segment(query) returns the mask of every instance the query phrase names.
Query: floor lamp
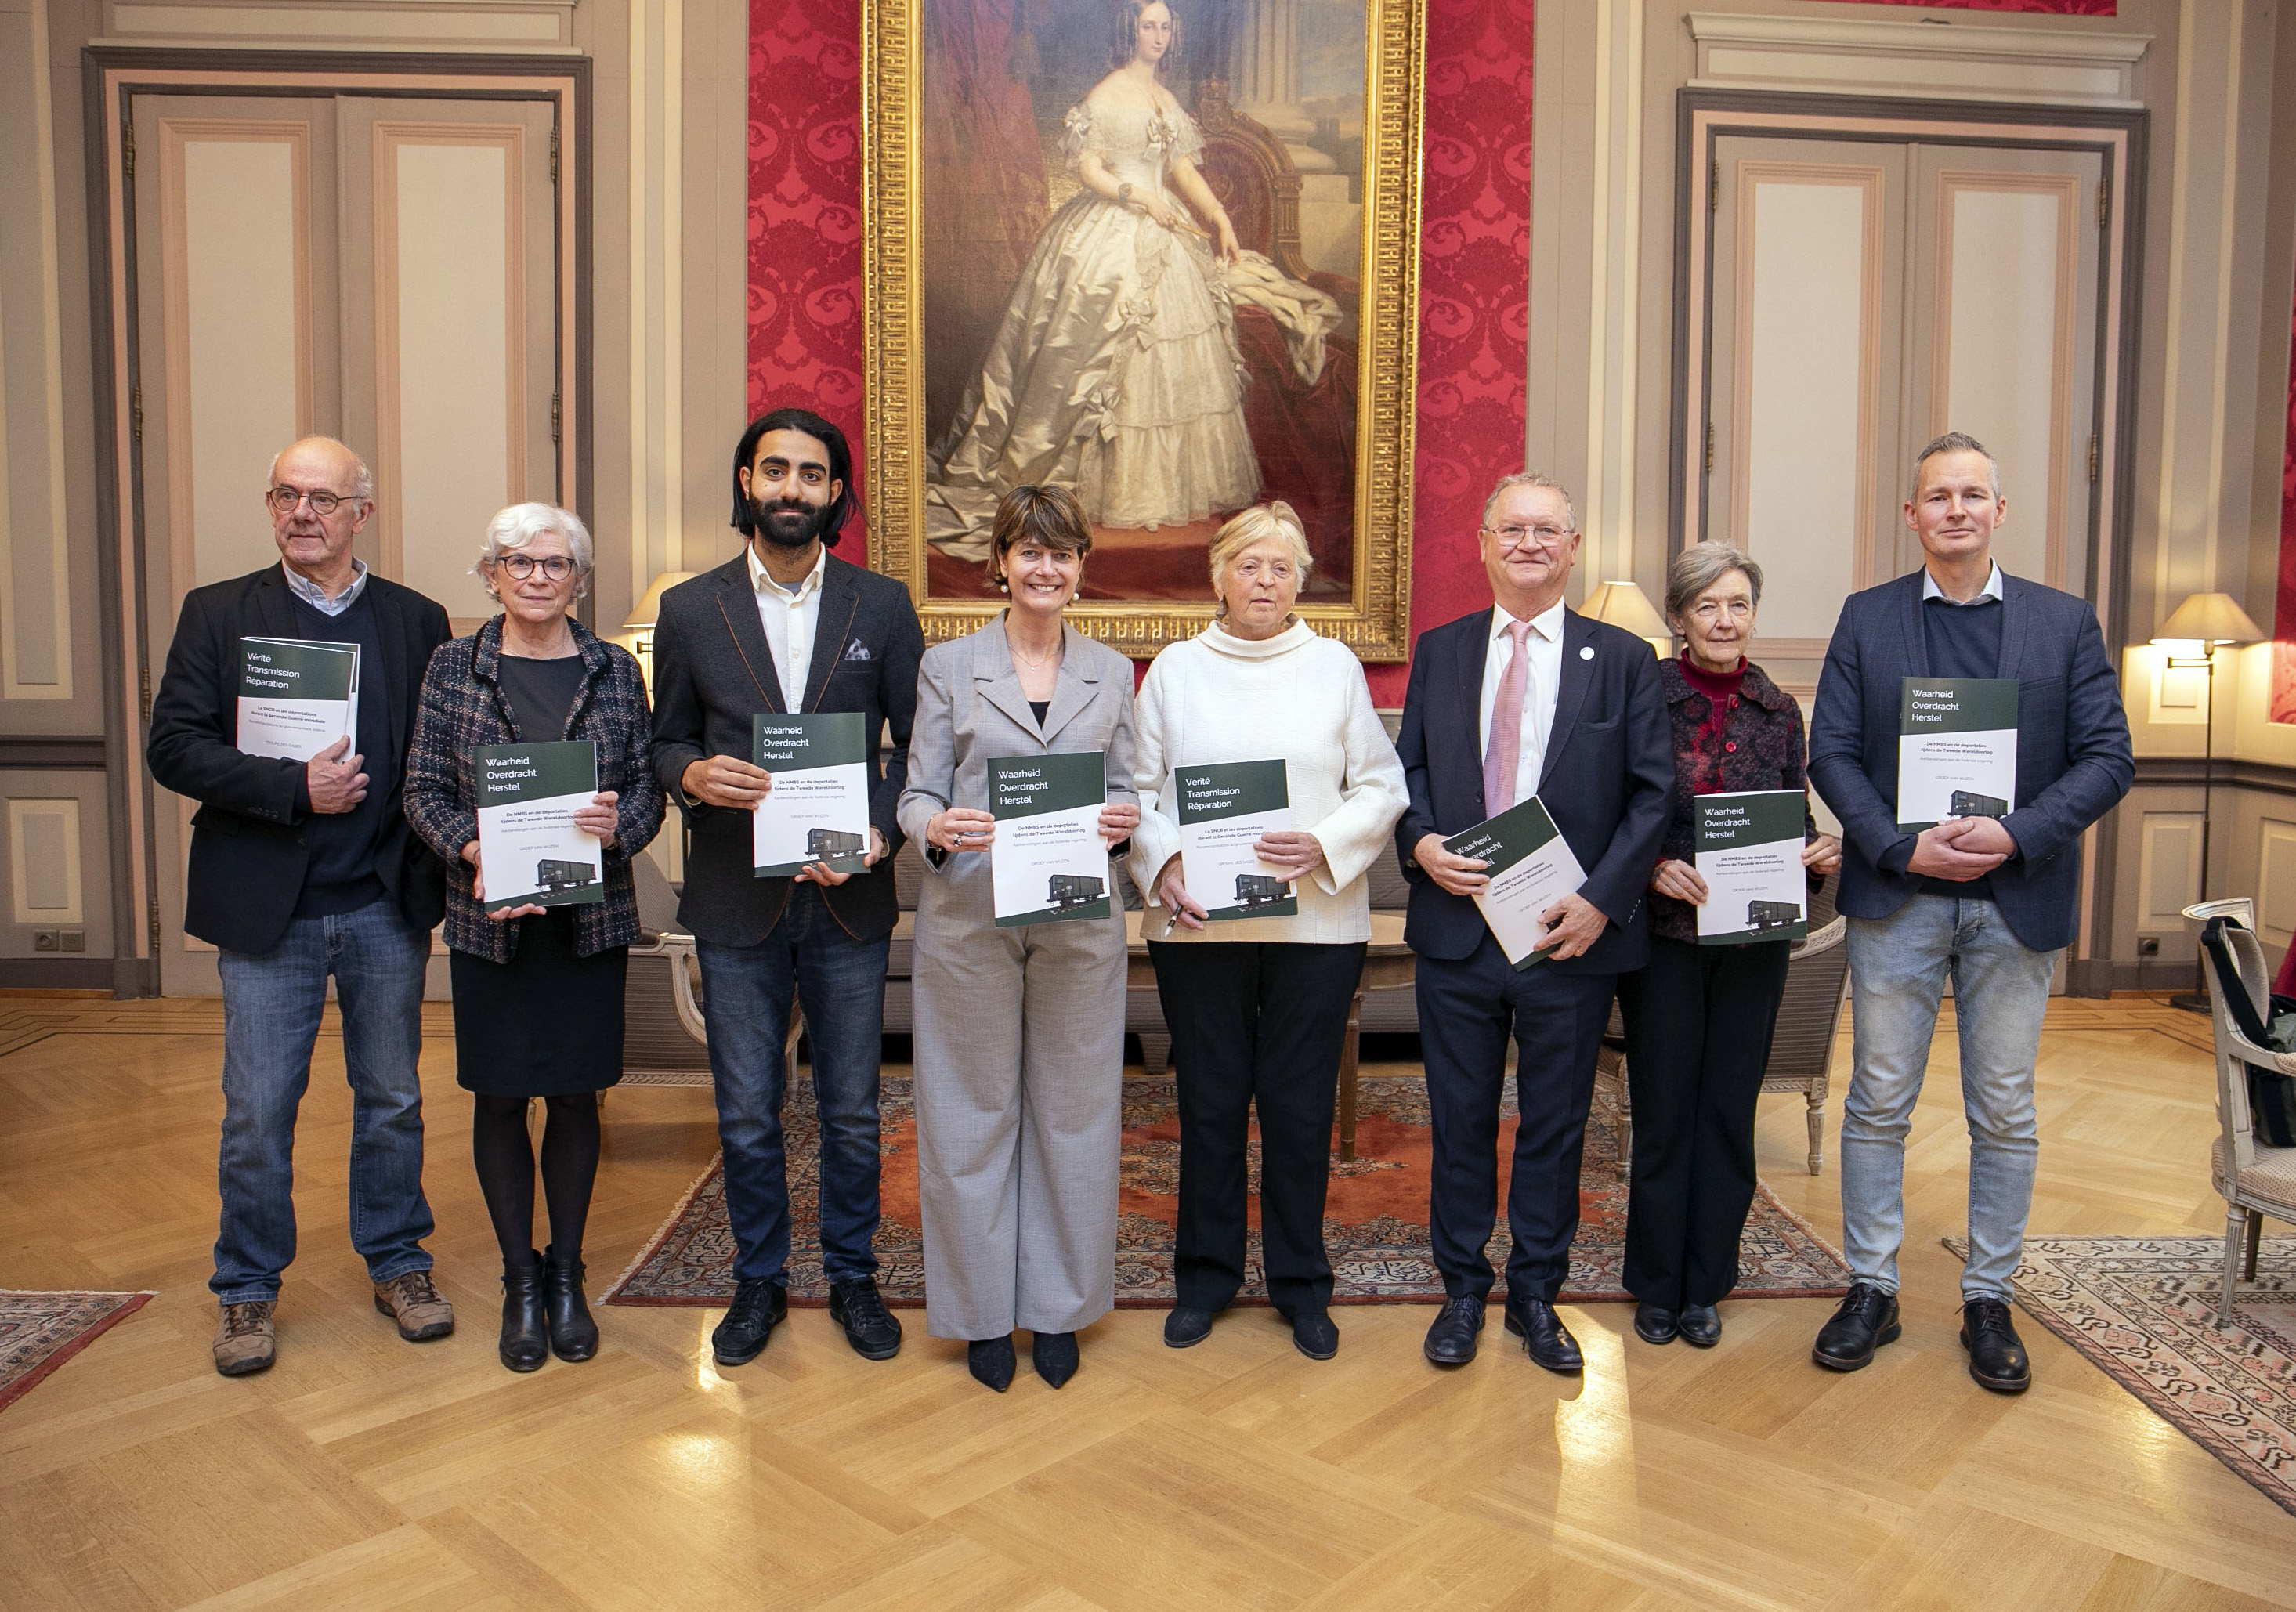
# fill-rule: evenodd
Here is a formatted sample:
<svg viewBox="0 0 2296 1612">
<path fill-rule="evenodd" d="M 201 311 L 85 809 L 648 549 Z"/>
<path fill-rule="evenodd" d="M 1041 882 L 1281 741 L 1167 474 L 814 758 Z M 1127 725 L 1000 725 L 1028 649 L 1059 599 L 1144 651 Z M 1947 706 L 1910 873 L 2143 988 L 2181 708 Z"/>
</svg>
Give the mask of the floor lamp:
<svg viewBox="0 0 2296 1612">
<path fill-rule="evenodd" d="M 2214 651 L 2219 647 L 2260 641 L 2265 635 L 2229 594 L 2217 592 L 2188 595 L 2150 641 L 2164 651 L 2161 671 L 2189 669 L 2202 670 L 2205 679 L 2203 802 L 2200 903 L 2209 900 L 2213 761 Z M 2171 1005 L 2202 1013 L 2210 1011 L 2205 964 L 2200 969 L 2200 991 L 2171 996 Z"/>
</svg>

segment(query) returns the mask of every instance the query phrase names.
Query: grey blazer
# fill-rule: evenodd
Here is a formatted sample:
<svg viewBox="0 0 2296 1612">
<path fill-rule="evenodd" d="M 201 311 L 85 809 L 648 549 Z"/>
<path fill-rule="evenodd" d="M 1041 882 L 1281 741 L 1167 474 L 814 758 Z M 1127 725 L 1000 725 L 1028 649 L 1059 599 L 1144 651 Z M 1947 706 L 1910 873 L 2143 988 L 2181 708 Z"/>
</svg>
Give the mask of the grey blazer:
<svg viewBox="0 0 2296 1612">
<path fill-rule="evenodd" d="M 1132 772 L 1136 758 L 1132 662 L 1068 626 L 1062 659 L 1046 720 L 1040 730 L 1013 663 L 1001 615 L 968 637 L 935 645 L 922 656 L 917 680 L 916 719 L 911 734 L 906 789 L 898 799 L 898 818 L 904 834 L 922 842 L 931 816 L 949 806 L 987 810 L 986 765 L 991 757 L 1100 750 L 1104 753 L 1109 802 L 1137 804 Z M 964 895 L 962 908 L 977 905 L 980 924 L 994 924 L 988 857 L 985 853 L 953 856 L 929 849 L 926 863 L 953 882 L 947 896 Z"/>
</svg>

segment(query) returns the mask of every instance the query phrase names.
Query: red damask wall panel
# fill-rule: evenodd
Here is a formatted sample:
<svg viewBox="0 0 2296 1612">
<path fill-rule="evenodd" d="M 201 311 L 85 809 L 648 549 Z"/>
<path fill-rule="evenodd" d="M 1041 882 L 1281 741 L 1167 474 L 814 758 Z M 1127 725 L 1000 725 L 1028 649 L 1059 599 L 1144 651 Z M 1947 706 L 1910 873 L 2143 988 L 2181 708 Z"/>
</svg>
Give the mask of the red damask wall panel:
<svg viewBox="0 0 2296 1612">
<path fill-rule="evenodd" d="M 843 430 L 856 450 L 856 483 L 863 482 L 863 375 L 859 0 L 751 0 L 750 13 L 748 390 L 751 417 L 773 406 L 810 407 Z M 858 563 L 864 560 L 865 521 L 857 515 L 840 554 Z"/>
<path fill-rule="evenodd" d="M 2283 486 L 2275 627 L 2274 667 L 2270 718 L 2275 723 L 2296 723 L 2296 308 L 2292 308 L 2291 372 L 2287 430 L 2284 448 Z"/>
</svg>

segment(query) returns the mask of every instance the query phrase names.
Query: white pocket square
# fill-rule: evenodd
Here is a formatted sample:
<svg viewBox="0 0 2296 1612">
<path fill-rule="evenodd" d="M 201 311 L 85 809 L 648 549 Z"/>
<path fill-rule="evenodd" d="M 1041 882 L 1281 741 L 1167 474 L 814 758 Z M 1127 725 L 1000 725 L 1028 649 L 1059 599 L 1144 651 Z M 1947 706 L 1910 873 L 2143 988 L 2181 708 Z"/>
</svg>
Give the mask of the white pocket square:
<svg viewBox="0 0 2296 1612">
<path fill-rule="evenodd" d="M 857 661 L 869 661 L 872 658 L 871 651 L 865 643 L 857 639 L 849 642 L 844 652 L 843 659 L 849 662 Z"/>
</svg>

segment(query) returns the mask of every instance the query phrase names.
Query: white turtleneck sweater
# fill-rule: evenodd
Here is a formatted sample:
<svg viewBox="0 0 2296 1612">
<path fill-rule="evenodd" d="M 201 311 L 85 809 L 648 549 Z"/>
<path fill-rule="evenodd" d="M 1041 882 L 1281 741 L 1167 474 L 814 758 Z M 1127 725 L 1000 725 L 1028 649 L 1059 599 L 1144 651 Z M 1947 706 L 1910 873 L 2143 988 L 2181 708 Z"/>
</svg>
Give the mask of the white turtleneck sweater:
<svg viewBox="0 0 2296 1612">
<path fill-rule="evenodd" d="M 1132 839 L 1129 870 L 1149 903 L 1146 932 L 1152 939 L 1341 944 L 1370 938 L 1367 871 L 1376 856 L 1391 854 L 1391 831 L 1407 805 L 1402 766 L 1372 703 L 1361 664 L 1347 647 L 1298 622 L 1268 640 L 1245 641 L 1213 624 L 1195 639 L 1168 646 L 1154 660 L 1136 699 L 1137 787 L 1143 818 Z M 1168 914 L 1154 893 L 1156 876 L 1181 846 L 1172 805 L 1173 766 L 1283 758 L 1294 828 L 1316 837 L 1324 863 L 1295 884 L 1296 915 L 1241 919 L 1163 932 Z"/>
</svg>

